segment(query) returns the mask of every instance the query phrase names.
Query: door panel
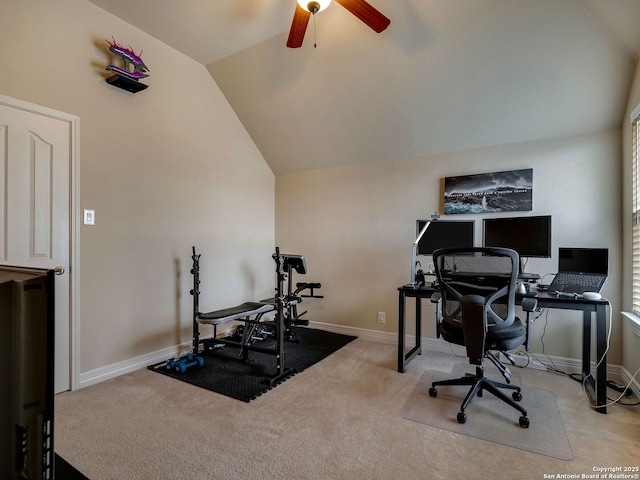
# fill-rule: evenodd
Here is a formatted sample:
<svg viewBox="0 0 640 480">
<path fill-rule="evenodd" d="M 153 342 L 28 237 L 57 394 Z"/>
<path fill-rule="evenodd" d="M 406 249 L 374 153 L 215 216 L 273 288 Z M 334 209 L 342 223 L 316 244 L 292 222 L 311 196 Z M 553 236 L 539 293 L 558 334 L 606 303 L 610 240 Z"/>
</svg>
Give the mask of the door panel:
<svg viewBox="0 0 640 480">
<path fill-rule="evenodd" d="M 55 378 L 55 393 L 70 389 L 70 283 L 69 279 L 70 237 L 70 196 L 71 128 L 69 122 L 44 115 L 0 104 L 0 198 L 0 263 L 30 267 L 52 269 L 61 265 L 66 273 L 56 276 Z"/>
</svg>

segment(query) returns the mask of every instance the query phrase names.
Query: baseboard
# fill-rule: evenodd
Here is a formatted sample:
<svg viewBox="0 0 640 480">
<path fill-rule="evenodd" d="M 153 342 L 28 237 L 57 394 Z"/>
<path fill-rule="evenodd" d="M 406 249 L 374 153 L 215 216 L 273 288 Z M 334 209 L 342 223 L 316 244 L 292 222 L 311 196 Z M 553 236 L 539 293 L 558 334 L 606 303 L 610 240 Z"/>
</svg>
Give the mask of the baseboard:
<svg viewBox="0 0 640 480">
<path fill-rule="evenodd" d="M 311 321 L 309 326 L 348 335 L 353 335 L 366 340 L 389 345 L 398 345 L 398 333 L 383 332 L 353 327 Z M 567 373 L 580 373 L 582 366 L 582 359 L 553 356 L 531 352 L 527 352 L 534 362 L 534 369 L 540 370 L 544 367 L 551 367 Z M 459 356 L 466 356 L 466 351 L 464 347 L 451 344 L 441 339 L 427 338 L 423 337 L 421 342 L 423 351 L 427 351 L 439 353 L 449 353 Z M 625 384 L 630 380 L 632 375 L 623 372 L 623 368 L 619 365 L 607 364 L 607 378 L 612 379 L 628 378 Z M 415 336 L 407 334 L 405 342 L 407 346 L 415 345 Z M 592 361 L 592 368 L 594 371 L 596 362 Z"/>
<path fill-rule="evenodd" d="M 83 388 L 95 384 L 129 373 L 156 363 L 159 363 L 191 351 L 191 342 L 190 340 L 179 345 L 169 347 L 124 361 L 109 365 L 80 374 L 80 379 L 79 388 Z M 233 327 L 220 330 L 218 334 L 220 336 L 229 334 Z M 207 335 L 200 338 L 205 339 Z"/>
<path fill-rule="evenodd" d="M 174 357 L 189 350 L 192 346 L 190 341 L 182 344 L 166 348 L 127 360 L 106 366 L 80 374 L 79 389 L 125 374 Z M 352 335 L 365 340 L 383 344 L 396 346 L 398 342 L 398 333 L 380 331 L 347 326 L 311 321 L 310 327 L 347 335 Z M 540 354 L 528 353 L 538 362 L 547 366 L 551 365 L 560 370 L 568 373 L 575 372 L 580 372 L 582 363 L 580 359 L 550 356 Z M 466 356 L 464 347 L 450 344 L 441 339 L 422 338 L 422 347 L 425 352 L 449 353 L 458 356 Z M 631 379 L 632 375 L 621 366 L 608 364 L 607 369 L 607 378 L 621 381 L 626 385 Z M 406 346 L 415 345 L 415 336 L 406 335 Z M 631 385 L 635 392 L 640 392 L 640 385 L 637 378 Z M 229 331 L 220 331 L 218 335 L 226 335 Z"/>
<path fill-rule="evenodd" d="M 378 343 L 381 343 L 389 345 L 397 345 L 398 339 L 398 334 L 393 333 L 347 326 L 313 321 L 309 321 L 309 327 L 346 335 L 356 336 L 360 338 Z"/>
<path fill-rule="evenodd" d="M 631 373 L 623 367 L 621 369 L 621 381 L 625 386 L 629 384 L 634 393 L 638 396 L 640 396 L 640 382 L 637 374 L 634 379 L 632 373 Z"/>
<path fill-rule="evenodd" d="M 189 343 L 176 346 L 170 347 L 147 354 L 96 369 L 80 374 L 80 380 L 79 387 L 82 388 L 108 380 L 134 371 L 145 367 L 171 358 L 179 354 L 183 348 L 189 348 Z"/>
</svg>

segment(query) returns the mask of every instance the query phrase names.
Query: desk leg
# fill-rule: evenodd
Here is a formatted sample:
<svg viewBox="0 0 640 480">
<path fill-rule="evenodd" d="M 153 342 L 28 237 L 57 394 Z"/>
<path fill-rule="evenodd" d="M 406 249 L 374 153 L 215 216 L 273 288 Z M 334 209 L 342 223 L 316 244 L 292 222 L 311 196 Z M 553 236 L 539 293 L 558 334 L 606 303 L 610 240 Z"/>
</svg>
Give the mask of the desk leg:
<svg viewBox="0 0 640 480">
<path fill-rule="evenodd" d="M 591 369 L 591 363 L 590 359 L 591 349 L 591 311 L 583 311 L 583 342 L 582 349 L 582 377 L 584 378 L 589 376 Z"/>
<path fill-rule="evenodd" d="M 598 304 L 596 308 L 596 362 L 600 362 L 596 370 L 596 381 L 595 390 L 597 410 L 600 413 L 607 413 L 606 407 L 607 399 L 606 394 L 607 372 L 606 350 L 607 348 L 607 329 L 606 304 Z"/>
<path fill-rule="evenodd" d="M 405 311 L 406 295 L 401 289 L 399 295 L 399 311 L 398 320 L 399 324 L 398 329 L 398 372 L 404 373 L 406 365 L 417 355 L 421 353 L 421 304 L 420 297 L 415 297 L 416 305 L 416 340 L 415 345 L 408 353 L 404 353 L 405 347 L 406 325 Z"/>
<path fill-rule="evenodd" d="M 416 354 L 421 355 L 421 327 L 422 323 L 421 318 L 421 297 L 417 297 L 415 300 L 415 305 L 416 311 L 415 313 L 416 325 L 415 331 L 416 339 L 415 341 L 416 347 L 415 346 Z"/>
<path fill-rule="evenodd" d="M 606 391 L 607 371 L 606 359 L 607 335 L 606 304 L 597 304 L 596 309 L 596 357 L 595 361 L 598 362 L 595 375 L 591 375 L 591 362 L 590 358 L 591 336 L 591 327 L 592 317 L 590 311 L 583 311 L 583 359 L 582 374 L 586 388 L 596 406 L 596 411 L 600 413 L 607 413 L 606 403 L 607 403 Z"/>
<path fill-rule="evenodd" d="M 405 309 L 406 295 L 401 289 L 399 292 L 399 306 L 398 323 L 399 321 L 398 332 L 399 337 L 398 340 L 398 372 L 404 373 L 405 369 L 405 357 L 404 353 L 405 345 L 405 325 L 406 321 L 405 316 Z"/>
</svg>

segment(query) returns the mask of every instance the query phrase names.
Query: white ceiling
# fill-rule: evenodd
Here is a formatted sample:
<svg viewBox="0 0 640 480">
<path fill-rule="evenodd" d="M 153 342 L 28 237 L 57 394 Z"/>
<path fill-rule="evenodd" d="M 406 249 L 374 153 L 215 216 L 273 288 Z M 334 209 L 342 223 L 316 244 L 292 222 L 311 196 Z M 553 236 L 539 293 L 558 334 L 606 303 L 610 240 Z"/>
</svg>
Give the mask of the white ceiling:
<svg viewBox="0 0 640 480">
<path fill-rule="evenodd" d="M 90 1 L 206 65 L 275 174 L 349 164 L 426 156 L 431 154 L 599 131 L 621 125 L 636 61 L 640 54 L 640 0 L 368 0 L 392 21 L 388 29 L 378 35 L 335 2 L 310 23 L 302 49 L 287 49 L 285 44 L 296 0 L 92 0 Z M 312 45 L 316 33 L 317 49 Z"/>
</svg>

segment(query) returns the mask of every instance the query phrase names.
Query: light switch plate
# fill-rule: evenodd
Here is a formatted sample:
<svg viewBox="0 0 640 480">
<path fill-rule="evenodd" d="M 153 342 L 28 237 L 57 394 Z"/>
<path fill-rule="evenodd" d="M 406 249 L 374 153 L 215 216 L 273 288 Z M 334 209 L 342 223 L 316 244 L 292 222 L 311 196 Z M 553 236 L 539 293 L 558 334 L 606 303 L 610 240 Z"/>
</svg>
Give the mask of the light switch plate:
<svg viewBox="0 0 640 480">
<path fill-rule="evenodd" d="M 85 209 L 84 212 L 84 225 L 95 225 L 95 210 L 91 210 Z"/>
</svg>

